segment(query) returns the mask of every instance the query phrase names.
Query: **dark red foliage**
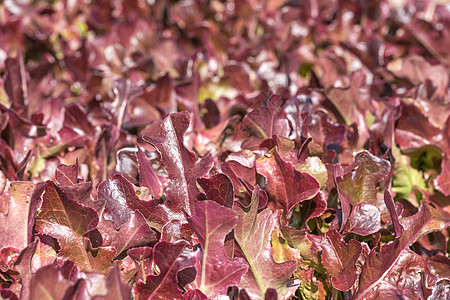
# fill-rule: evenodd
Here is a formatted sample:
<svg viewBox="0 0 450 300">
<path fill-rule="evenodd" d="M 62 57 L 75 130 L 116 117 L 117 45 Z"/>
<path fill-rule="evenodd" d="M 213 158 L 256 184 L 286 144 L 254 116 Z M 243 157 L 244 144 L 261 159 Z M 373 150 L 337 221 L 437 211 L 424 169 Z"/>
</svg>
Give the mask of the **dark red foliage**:
<svg viewBox="0 0 450 300">
<path fill-rule="evenodd" d="M 450 18 L 448 3 L 436 0 L 302 1 L 285 0 L 83 1 L 20 1 L 0 1 L 0 299 L 234 299 L 445 299 L 450 288 L 449 232 L 450 220 Z"/>
</svg>

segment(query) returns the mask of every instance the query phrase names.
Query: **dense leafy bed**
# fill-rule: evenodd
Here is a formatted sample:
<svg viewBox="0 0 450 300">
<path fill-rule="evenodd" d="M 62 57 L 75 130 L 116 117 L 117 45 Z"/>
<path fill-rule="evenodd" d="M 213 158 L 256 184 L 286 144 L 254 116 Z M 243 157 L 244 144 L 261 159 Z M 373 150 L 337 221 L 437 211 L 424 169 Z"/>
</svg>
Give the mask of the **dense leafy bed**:
<svg viewBox="0 0 450 300">
<path fill-rule="evenodd" d="M 450 110 L 449 106 L 450 8 L 444 1 L 220 1 L 216 0 L 178 1 L 4 1 L 0 5 L 0 134 L 0 299 L 204 299 L 209 298 L 264 299 L 444 299 L 450 288 L 449 230 L 450 216 Z"/>
</svg>

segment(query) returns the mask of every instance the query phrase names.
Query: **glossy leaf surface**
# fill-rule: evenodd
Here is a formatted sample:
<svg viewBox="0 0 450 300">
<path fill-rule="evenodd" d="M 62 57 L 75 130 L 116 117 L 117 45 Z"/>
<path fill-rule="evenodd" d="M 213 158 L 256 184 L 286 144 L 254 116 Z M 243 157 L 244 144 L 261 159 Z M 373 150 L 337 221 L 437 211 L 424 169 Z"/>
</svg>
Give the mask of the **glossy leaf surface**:
<svg viewBox="0 0 450 300">
<path fill-rule="evenodd" d="M 307 173 L 296 171 L 293 165 L 283 160 L 278 153 L 276 149 L 274 149 L 262 158 L 257 161 L 256 167 L 258 172 L 266 177 L 268 187 L 267 190 L 269 194 L 285 211 L 287 213 L 297 204 L 303 201 L 313 198 L 319 191 L 319 184 L 316 179 Z"/>
<path fill-rule="evenodd" d="M 276 222 L 276 215 L 268 209 L 263 210 L 259 215 L 257 211 L 259 200 L 259 195 L 260 189 L 256 187 L 252 195 L 252 202 L 248 213 L 237 205 L 235 209 L 238 216 L 238 223 L 235 228 L 235 238 L 243 252 L 243 254 L 250 266 L 247 280 L 243 284 L 247 289 L 258 295 L 262 296 L 268 288 L 275 288 L 281 297 L 289 298 L 287 297 L 292 294 L 293 289 L 288 287 L 291 275 L 296 269 L 296 261 L 288 261 L 281 263 L 276 263 L 272 256 L 270 242 L 271 233 L 275 226 Z M 268 275 L 270 274 L 277 274 L 276 276 Z"/>
<path fill-rule="evenodd" d="M 176 206 L 184 208 L 188 214 L 191 214 L 195 202 L 200 192 L 196 185 L 196 180 L 206 174 L 212 166 L 212 158 L 209 157 L 199 158 L 185 147 L 183 139 L 190 122 L 190 117 L 187 111 L 173 114 L 166 118 L 161 125 L 161 132 L 159 137 L 155 139 L 145 138 L 145 140 L 155 146 L 161 154 L 163 162 L 169 176 L 169 179 L 166 185 L 166 198 Z"/>
<path fill-rule="evenodd" d="M 248 268 L 246 261 L 242 258 L 228 258 L 224 249 L 224 244 L 225 236 L 235 227 L 238 221 L 237 215 L 230 209 L 220 205 L 212 201 L 201 201 L 196 204 L 194 208 L 194 216 L 188 219 L 194 230 L 203 249 L 196 254 L 197 259 L 196 268 L 197 273 L 196 282 L 198 287 L 203 293 L 209 297 L 221 294 L 225 294 L 228 286 L 238 285 L 243 275 L 247 272 Z"/>
</svg>

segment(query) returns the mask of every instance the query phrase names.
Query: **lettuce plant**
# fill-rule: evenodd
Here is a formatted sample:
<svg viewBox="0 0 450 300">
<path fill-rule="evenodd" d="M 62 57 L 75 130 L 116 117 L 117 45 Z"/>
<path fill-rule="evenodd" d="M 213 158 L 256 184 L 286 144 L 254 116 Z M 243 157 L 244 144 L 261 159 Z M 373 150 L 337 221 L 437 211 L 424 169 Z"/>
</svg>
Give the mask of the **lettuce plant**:
<svg viewBox="0 0 450 300">
<path fill-rule="evenodd" d="M 0 299 L 370 299 L 446 299 L 450 289 L 450 179 L 449 8 L 445 1 L 250 1 L 81 1 L 23 1 L 0 2 L 0 271 Z"/>
</svg>

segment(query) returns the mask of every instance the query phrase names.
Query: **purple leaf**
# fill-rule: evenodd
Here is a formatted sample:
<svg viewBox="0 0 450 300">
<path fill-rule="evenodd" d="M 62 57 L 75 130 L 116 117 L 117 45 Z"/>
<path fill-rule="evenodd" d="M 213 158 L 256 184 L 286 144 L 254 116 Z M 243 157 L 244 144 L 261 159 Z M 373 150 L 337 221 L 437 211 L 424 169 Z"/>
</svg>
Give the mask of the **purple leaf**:
<svg viewBox="0 0 450 300">
<path fill-rule="evenodd" d="M 70 128 L 83 133 L 87 136 L 94 136 L 95 130 L 93 126 L 87 117 L 87 114 L 84 108 L 78 103 L 72 103 L 65 106 L 64 127 Z"/>
<path fill-rule="evenodd" d="M 163 191 L 163 185 L 160 181 L 156 173 L 153 169 L 148 159 L 145 155 L 143 151 L 138 147 L 138 152 L 137 150 L 136 157 L 138 162 L 139 170 L 139 182 L 141 186 L 145 186 L 149 188 L 150 192 L 153 197 L 158 199 L 162 197 Z"/>
<path fill-rule="evenodd" d="M 210 99 L 206 99 L 201 108 L 200 111 L 204 111 L 206 112 L 201 115 L 202 122 L 204 123 L 206 128 L 212 128 L 220 123 L 220 113 L 215 102 Z"/>
<path fill-rule="evenodd" d="M 137 149 L 133 147 L 122 148 L 118 150 L 116 154 L 116 172 L 119 173 L 132 183 L 134 185 L 139 185 L 138 178 L 139 180 L 139 171 L 137 159 L 136 157 Z"/>
<path fill-rule="evenodd" d="M 432 293 L 429 297 L 428 299 L 446 299 L 444 298 L 448 297 L 448 292 L 450 288 L 450 279 L 444 278 L 440 279 L 439 279 L 433 287 L 432 289 Z"/>
<path fill-rule="evenodd" d="M 363 202 L 353 207 L 344 230 L 344 232 L 351 232 L 359 235 L 366 236 L 379 231 L 380 229 L 381 218 L 380 213 L 377 207 L 369 203 Z"/>
<path fill-rule="evenodd" d="M 267 289 L 265 293 L 264 300 L 277 300 L 278 298 L 278 294 L 276 290 L 277 289 L 270 288 L 268 289 Z"/>
<path fill-rule="evenodd" d="M 196 267 L 197 273 L 196 282 L 198 287 L 203 293 L 209 297 L 225 294 L 228 287 L 239 284 L 242 276 L 247 272 L 248 266 L 243 258 L 230 258 L 225 255 L 224 244 L 225 237 L 236 225 L 238 220 L 236 215 L 231 209 L 221 206 L 215 202 L 208 200 L 196 203 L 194 209 L 195 215 L 188 220 L 196 233 L 202 247 L 202 251 L 197 252 L 197 262 Z"/>
<path fill-rule="evenodd" d="M 355 295 L 354 299 L 378 299 L 394 297 L 406 299 L 409 298 L 426 299 L 427 295 L 423 292 L 427 289 L 424 281 L 427 281 L 420 274 L 424 274 L 426 266 L 423 258 L 418 255 L 407 250 L 402 250 L 396 257 L 396 262 L 387 271 L 384 266 L 372 265 L 373 261 L 370 257 L 366 262 L 366 264 L 370 264 L 371 267 L 378 267 L 385 271 L 383 278 L 369 286 L 367 290 L 362 290 L 360 285 L 359 292 Z M 361 280 L 365 279 L 361 273 Z M 380 257 L 383 250 L 383 246 L 380 252 Z M 379 270 L 374 271 L 375 273 Z"/>
<path fill-rule="evenodd" d="M 176 102 L 174 90 L 174 81 L 167 72 L 165 74 L 158 78 L 155 85 L 151 87 L 150 91 L 147 93 L 146 98 L 150 100 L 153 105 L 166 113 L 168 113 L 176 111 Z"/>
<path fill-rule="evenodd" d="M 32 276 L 32 258 L 36 251 L 37 241 L 28 244 L 28 246 L 22 250 L 20 254 L 14 264 L 16 270 L 20 273 L 22 280 L 22 287 L 20 293 L 21 299 L 30 299 L 30 291 L 31 285 L 30 287 Z"/>
<path fill-rule="evenodd" d="M 190 290 L 183 294 L 183 300 L 206 300 L 209 298 L 199 290 L 197 289 L 194 290 Z"/>
<path fill-rule="evenodd" d="M 409 148 L 413 147 L 417 148 L 424 145 L 432 143 L 436 145 L 441 145 L 443 141 L 441 134 L 441 130 L 431 124 L 429 118 L 426 117 L 419 107 L 413 104 L 406 103 L 402 103 L 401 115 L 395 125 L 395 142 L 401 147 Z"/>
<path fill-rule="evenodd" d="M 153 216 L 155 211 L 156 211 L 154 201 L 147 201 L 139 199 L 131 183 L 120 174 L 116 174 L 110 179 L 101 183 L 98 187 L 98 200 L 104 201 L 106 202 L 104 214 L 105 218 L 113 221 L 116 228 L 119 228 L 128 221 L 135 210 L 138 210 L 146 218 Z M 159 221 L 161 216 L 159 216 L 155 221 Z"/>
<path fill-rule="evenodd" d="M 12 150 L 6 143 L 3 139 L 0 139 L 0 157 L 2 161 L 2 165 L 0 165 L 0 169 L 9 180 L 13 181 L 17 181 L 18 179 L 17 177 L 18 165 L 15 161 L 13 152 Z"/>
<path fill-rule="evenodd" d="M 399 220 L 396 209 L 395 208 L 393 200 L 388 190 L 385 190 L 384 196 L 384 200 L 391 217 L 392 223 L 394 226 L 395 234 L 396 238 L 398 238 L 402 235 L 403 231 L 403 228 L 399 221 Z"/>
<path fill-rule="evenodd" d="M 377 207 L 377 184 L 381 181 L 386 179 L 390 171 L 390 163 L 387 161 L 374 156 L 367 151 L 364 150 L 355 155 L 355 168 L 350 172 L 337 178 L 337 182 L 340 197 L 345 197 L 354 206 L 362 202 L 365 202 L 373 204 Z"/>
<path fill-rule="evenodd" d="M 135 286 L 135 298 L 139 300 L 144 299 L 158 298 L 163 299 L 179 299 L 182 297 L 182 293 L 177 284 L 177 273 L 186 268 L 193 266 L 195 262 L 195 257 L 192 252 L 188 247 L 188 243 L 184 241 L 180 241 L 175 243 L 170 243 L 165 241 L 161 241 L 153 248 L 153 259 L 159 270 L 159 275 L 148 275 L 145 283 L 139 281 Z"/>
<path fill-rule="evenodd" d="M 435 178 L 434 183 L 435 187 L 445 195 L 450 197 L 450 159 L 449 154 L 444 154 L 443 157 L 441 167 L 442 170 L 440 174 Z"/>
<path fill-rule="evenodd" d="M 65 164 L 58 166 L 58 167 L 55 173 L 55 177 L 58 182 L 59 182 L 61 186 L 70 186 L 74 185 L 78 183 L 78 161 L 73 165 L 63 165 Z"/>
<path fill-rule="evenodd" d="M 26 115 L 27 113 L 25 104 L 27 100 L 27 88 L 26 75 L 23 55 L 21 50 L 15 58 L 10 57 L 6 58 L 5 63 L 5 90 L 10 100 L 12 108 L 21 115 Z"/>
<path fill-rule="evenodd" d="M 203 125 L 199 116 L 198 107 L 198 103 L 199 89 L 201 84 L 201 80 L 200 74 L 196 72 L 192 77 L 192 80 L 180 83 L 175 87 L 176 95 L 177 102 L 179 103 L 192 114 L 194 128 L 202 128 Z"/>
<path fill-rule="evenodd" d="M 183 144 L 183 138 L 186 131 L 189 126 L 190 118 L 188 111 L 183 112 L 171 114 L 169 117 L 165 118 L 161 126 L 161 132 L 159 138 L 153 139 L 144 136 L 144 140 L 157 148 L 161 155 L 163 163 L 168 173 L 169 179 L 166 185 L 166 196 L 168 200 L 178 207 L 182 208 L 191 216 L 193 207 L 200 192 L 196 184 L 197 179 L 206 175 L 212 166 L 213 162 L 211 157 L 198 158 L 195 154 L 189 151 Z"/>
<path fill-rule="evenodd" d="M 41 206 L 42 202 L 42 197 L 41 197 L 44 192 L 46 187 L 46 182 L 42 182 L 37 184 L 36 185 L 31 196 L 30 202 L 30 206 L 28 216 L 28 229 L 27 233 L 28 237 L 28 243 L 32 242 L 34 238 L 33 234 L 35 229 L 36 212 L 39 207 Z"/>
<path fill-rule="evenodd" d="M 148 275 L 154 274 L 153 259 L 153 248 L 149 247 L 140 247 L 138 248 L 132 248 L 127 251 L 128 256 L 133 260 L 137 270 L 137 273 L 134 280 L 138 281 L 139 280 L 145 283 Z"/>
<path fill-rule="evenodd" d="M 236 161 L 231 160 L 224 162 L 221 166 L 222 172 L 229 177 L 232 182 L 235 194 L 241 196 L 246 193 L 246 188 L 240 179 L 245 181 L 252 185 L 256 184 L 256 171 L 255 167 L 249 168 Z"/>
<path fill-rule="evenodd" d="M 362 269 L 360 277 L 359 287 L 355 294 L 355 299 L 371 298 L 375 299 L 379 293 L 376 291 L 386 284 L 390 284 L 391 278 L 389 274 L 392 272 L 401 272 L 403 263 L 402 260 L 411 260 L 416 261 L 416 256 L 408 252 L 407 248 L 420 237 L 433 230 L 440 230 L 450 225 L 450 217 L 441 213 L 436 209 L 432 207 L 423 201 L 417 213 L 412 216 L 400 219 L 400 223 L 404 229 L 401 237 L 397 237 L 392 243 L 382 245 L 379 252 L 376 252 L 374 248 L 370 253 Z M 407 270 L 404 271 L 409 275 Z"/>
<path fill-rule="evenodd" d="M 56 98 L 51 98 L 44 101 L 41 105 L 39 111 L 42 115 L 42 123 L 45 124 L 47 130 L 51 136 L 55 136 L 63 127 L 64 118 L 65 112 L 65 108 L 62 101 Z"/>
<path fill-rule="evenodd" d="M 351 240 L 348 244 L 343 241 L 339 233 L 335 230 L 331 230 L 323 237 L 321 245 L 322 247 L 322 262 L 324 266 L 331 275 L 333 287 L 339 290 L 344 291 L 349 290 L 355 282 L 357 278 L 357 270 L 355 266 L 357 260 L 361 252 L 361 244 L 355 240 Z"/>
<path fill-rule="evenodd" d="M 34 216 L 34 210 L 32 210 L 30 203 L 34 186 L 31 182 L 12 182 L 4 193 L 0 195 L 0 208 L 5 208 L 5 211 L 0 210 L 0 222 L 3 226 L 0 226 L 0 243 L 1 247 L 6 246 L 14 247 L 20 250 L 24 248 L 28 245 L 29 239 L 31 239 L 31 232 L 29 232 L 28 220 L 29 214 Z"/>
<path fill-rule="evenodd" d="M 105 199 L 95 199 L 91 196 L 92 188 L 92 182 L 81 182 L 70 186 L 64 186 L 60 187 L 62 191 L 66 194 L 67 198 L 75 201 L 80 204 L 85 205 L 83 206 L 92 208 L 100 215 L 105 205 Z"/>
<path fill-rule="evenodd" d="M 13 291 L 6 289 L 0 288 L 0 296 L 2 299 L 9 300 L 19 300 L 19 299 Z"/>
<path fill-rule="evenodd" d="M 297 171 L 293 165 L 283 160 L 279 155 L 276 149 L 274 149 L 257 161 L 256 166 L 257 172 L 265 176 L 267 181 L 265 182 L 268 186 L 267 191 L 270 197 L 274 199 L 279 206 L 283 208 L 286 214 L 296 205 L 301 202 L 312 198 L 319 192 L 319 184 L 316 179 L 307 173 Z"/>
<path fill-rule="evenodd" d="M 275 95 L 268 100 L 267 106 L 253 111 L 247 114 L 242 121 L 242 130 L 248 132 L 253 136 L 260 140 L 264 140 L 270 138 L 274 135 L 287 136 L 289 133 L 289 124 L 287 118 L 283 114 L 280 103 L 281 101 L 281 96 Z"/>
<path fill-rule="evenodd" d="M 49 265 L 38 270 L 31 280 L 31 284 L 30 299 L 39 299 L 46 300 L 59 299 L 63 299 L 67 289 L 73 284 L 63 277 L 57 265 Z"/>
<path fill-rule="evenodd" d="M 219 204 L 230 208 L 232 207 L 234 199 L 233 185 L 230 179 L 224 174 L 217 174 L 207 178 L 199 178 L 197 181 L 207 195 L 208 199 L 214 201 Z"/>
<path fill-rule="evenodd" d="M 131 288 L 125 283 L 121 282 L 120 272 L 117 266 L 114 266 L 111 270 L 106 277 L 106 290 L 107 292 L 105 296 L 97 296 L 93 297 L 93 300 L 124 300 L 131 299 L 132 295 L 131 294 Z"/>
<path fill-rule="evenodd" d="M 374 156 L 367 151 L 364 150 L 356 154 L 352 172 L 342 174 L 338 174 L 335 168 L 336 183 L 339 197 L 342 206 L 343 214 L 341 226 L 341 230 L 345 228 L 350 212 L 351 205 L 355 206 L 363 201 L 374 205 L 380 210 L 384 209 L 383 203 L 377 199 L 377 186 L 380 181 L 387 179 L 390 172 L 390 163 L 387 161 Z"/>
<path fill-rule="evenodd" d="M 439 253 L 435 255 L 428 259 L 427 264 L 427 268 L 430 272 L 432 274 L 440 278 L 446 278 L 450 279 L 450 258 L 441 253 Z"/>
<path fill-rule="evenodd" d="M 111 93 L 114 97 L 114 102 L 104 103 L 104 108 L 109 111 L 114 117 L 114 122 L 117 128 L 121 129 L 123 123 L 127 105 L 130 100 L 136 97 L 142 93 L 141 89 L 128 81 L 124 79 L 118 79 L 113 82 L 111 89 Z"/>
<path fill-rule="evenodd" d="M 104 271 L 110 264 L 114 254 L 111 249 L 104 248 L 100 248 L 98 254 L 95 256 L 86 249 L 84 235 L 89 231 L 93 230 L 98 225 L 98 215 L 93 209 L 84 207 L 72 200 L 68 199 L 64 193 L 52 182 L 48 181 L 46 185 L 42 204 L 41 211 L 36 220 L 36 230 L 40 233 L 45 234 L 57 239 L 61 247 L 58 256 L 63 258 L 73 260 L 81 270 L 93 271 L 91 270 Z"/>
<path fill-rule="evenodd" d="M 235 210 L 238 216 L 238 223 L 234 229 L 235 235 L 235 239 L 239 245 L 246 259 L 250 266 L 249 272 L 243 279 L 240 286 L 262 298 L 268 288 L 272 288 L 276 289 L 281 299 L 288 299 L 296 289 L 289 286 L 290 278 L 296 267 L 296 261 L 288 261 L 281 263 L 276 263 L 272 256 L 270 241 L 271 233 L 275 226 L 277 221 L 276 214 L 267 209 L 258 214 L 257 212 L 259 201 L 260 188 L 256 185 L 252 195 L 252 202 L 248 213 L 238 205 L 235 206 Z"/>
<path fill-rule="evenodd" d="M 133 247 L 137 247 L 151 244 L 155 244 L 158 240 L 158 234 L 152 230 L 146 222 L 142 215 L 139 211 L 135 211 L 127 222 L 121 226 L 119 230 L 116 230 L 112 221 L 102 220 L 97 227 L 101 234 L 103 243 L 102 244 L 103 247 L 110 246 L 114 247 L 116 256 L 124 251 Z"/>
<path fill-rule="evenodd" d="M 293 220 L 291 226 L 297 228 L 302 229 L 303 227 L 310 219 L 321 216 L 327 208 L 327 203 L 325 198 L 324 200 L 324 195 L 320 190 L 317 195 L 313 199 L 302 201 L 297 210 L 296 208 L 293 213 Z"/>
<path fill-rule="evenodd" d="M 175 242 L 181 240 L 185 239 L 183 240 L 191 241 L 192 239 L 193 231 L 191 226 L 183 220 L 173 219 L 172 219 L 166 223 L 162 228 L 161 235 L 161 240 L 165 240 L 169 242 Z"/>
</svg>

